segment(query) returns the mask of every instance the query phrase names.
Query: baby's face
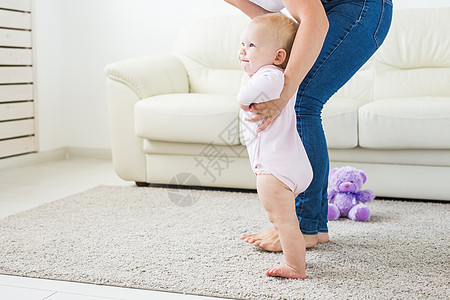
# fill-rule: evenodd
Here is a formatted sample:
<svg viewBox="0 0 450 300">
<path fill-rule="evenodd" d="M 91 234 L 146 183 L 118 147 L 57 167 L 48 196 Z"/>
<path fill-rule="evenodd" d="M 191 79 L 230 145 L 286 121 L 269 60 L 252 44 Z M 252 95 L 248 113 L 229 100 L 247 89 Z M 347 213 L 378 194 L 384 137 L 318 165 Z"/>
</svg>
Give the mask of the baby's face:
<svg viewBox="0 0 450 300">
<path fill-rule="evenodd" d="M 251 76 L 261 67 L 267 65 L 273 65 L 279 48 L 277 46 L 276 39 L 273 32 L 267 30 L 265 26 L 261 24 L 250 23 L 243 35 L 241 39 L 241 48 L 239 52 L 239 59 L 242 69 Z"/>
</svg>

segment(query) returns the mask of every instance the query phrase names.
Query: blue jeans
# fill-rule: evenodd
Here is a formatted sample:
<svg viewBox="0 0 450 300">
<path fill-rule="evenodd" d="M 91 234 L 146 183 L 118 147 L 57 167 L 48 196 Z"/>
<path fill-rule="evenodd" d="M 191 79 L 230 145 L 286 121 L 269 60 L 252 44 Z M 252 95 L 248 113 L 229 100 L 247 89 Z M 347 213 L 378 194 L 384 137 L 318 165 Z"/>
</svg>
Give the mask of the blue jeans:
<svg viewBox="0 0 450 300">
<path fill-rule="evenodd" d="M 329 22 L 329 29 L 321 51 L 315 63 L 300 85 L 297 95 L 296 110 L 298 132 L 303 142 L 313 169 L 314 176 L 309 188 L 296 198 L 296 211 L 299 221 L 301 231 L 305 234 L 313 235 L 319 232 L 328 232 L 327 221 L 328 202 L 327 196 L 329 161 L 326 141 L 322 125 L 321 116 L 322 108 L 329 98 L 350 79 L 373 54 L 385 39 L 390 26 L 392 15 L 392 0 L 322 0 Z"/>
</svg>

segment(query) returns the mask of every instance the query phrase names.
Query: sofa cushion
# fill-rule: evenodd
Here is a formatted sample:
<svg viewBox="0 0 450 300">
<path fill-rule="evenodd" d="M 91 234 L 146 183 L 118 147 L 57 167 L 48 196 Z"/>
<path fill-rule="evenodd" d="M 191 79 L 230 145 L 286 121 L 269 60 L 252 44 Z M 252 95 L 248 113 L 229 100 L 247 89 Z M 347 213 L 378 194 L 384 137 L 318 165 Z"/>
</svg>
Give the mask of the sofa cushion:
<svg viewBox="0 0 450 300">
<path fill-rule="evenodd" d="M 240 48 L 240 36 L 251 19 L 242 14 L 208 18 L 197 21 L 188 25 L 182 29 L 177 39 L 175 46 L 174 53 L 180 60 L 184 66 L 189 78 L 190 93 L 213 93 L 237 95 L 242 84 L 248 76 L 241 69 L 237 54 Z"/>
<path fill-rule="evenodd" d="M 162 154 L 190 156 L 198 157 L 202 156 L 217 157 L 227 157 L 232 158 L 239 157 L 244 158 L 249 156 L 245 145 L 219 145 L 215 144 L 193 143 L 165 142 L 145 139 L 143 140 L 143 151 L 147 154 Z"/>
<path fill-rule="evenodd" d="M 407 69 L 398 69 L 387 66 L 378 66 L 378 72 L 373 84 L 373 100 L 381 100 L 391 98 L 401 98 L 410 97 L 414 98 L 430 96 L 435 97 L 447 97 L 449 94 L 450 68 L 429 68 Z"/>
<path fill-rule="evenodd" d="M 372 102 L 361 107 L 359 111 L 359 143 L 361 147 L 377 149 L 448 149 L 450 146 L 450 97 L 411 97 L 409 98 L 387 99 Z"/>
<path fill-rule="evenodd" d="M 450 9 L 442 7 L 443 8 L 435 8 L 395 11 L 391 27 L 384 43 L 375 54 L 376 68 L 376 75 L 373 84 L 373 97 L 376 101 L 391 98 L 417 97 L 422 96 L 449 97 L 450 63 L 450 40 L 449 29 Z"/>
<path fill-rule="evenodd" d="M 358 146 L 357 119 L 359 103 L 356 99 L 338 98 L 336 97 L 329 100 L 325 105 L 322 113 L 323 125 L 327 142 L 329 148 L 352 148 Z"/>
<path fill-rule="evenodd" d="M 220 145 L 239 145 L 238 128 L 238 114 L 239 108 L 237 103 L 236 96 L 209 94 L 171 94 L 151 97 L 142 100 L 136 103 L 135 108 L 135 126 L 136 134 L 140 137 L 154 140 L 172 142 L 199 143 L 207 144 L 212 143 Z"/>
<path fill-rule="evenodd" d="M 390 66 L 401 69 L 437 68 L 450 67 L 450 40 L 449 31 L 450 9 L 446 7 L 440 7 L 438 8 L 426 8 L 407 10 L 396 10 L 393 17 L 391 27 L 385 41 L 375 55 L 378 62 Z"/>
</svg>

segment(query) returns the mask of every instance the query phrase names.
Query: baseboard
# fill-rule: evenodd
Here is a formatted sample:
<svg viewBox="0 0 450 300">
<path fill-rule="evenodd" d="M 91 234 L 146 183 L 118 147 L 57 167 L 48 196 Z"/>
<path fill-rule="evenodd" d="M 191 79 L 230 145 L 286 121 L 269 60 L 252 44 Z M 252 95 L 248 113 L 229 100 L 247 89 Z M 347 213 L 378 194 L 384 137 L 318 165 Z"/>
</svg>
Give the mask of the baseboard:
<svg viewBox="0 0 450 300">
<path fill-rule="evenodd" d="M 66 148 L 59 148 L 59 149 L 27 154 L 6 158 L 0 160 L 0 170 L 3 169 L 22 166 L 27 165 L 36 164 L 49 161 L 65 159 L 66 157 Z"/>
<path fill-rule="evenodd" d="M 112 159 L 112 153 L 111 149 L 96 149 L 92 148 L 70 147 L 66 147 L 67 155 L 68 158 L 76 157 L 89 158 L 110 159 Z"/>
<path fill-rule="evenodd" d="M 63 147 L 57 149 L 22 155 L 3 159 L 0 159 L 0 170 L 9 168 L 22 166 L 36 164 L 46 162 L 74 158 L 85 158 L 108 159 L 112 159 L 111 149 L 97 149 L 74 147 Z"/>
</svg>

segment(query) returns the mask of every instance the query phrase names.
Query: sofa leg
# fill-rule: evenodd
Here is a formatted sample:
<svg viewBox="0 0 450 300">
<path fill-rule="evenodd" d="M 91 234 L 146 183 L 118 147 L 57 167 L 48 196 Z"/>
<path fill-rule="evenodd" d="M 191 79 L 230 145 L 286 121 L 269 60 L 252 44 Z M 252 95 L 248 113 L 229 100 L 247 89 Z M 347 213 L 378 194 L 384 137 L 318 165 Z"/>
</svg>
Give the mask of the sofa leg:
<svg viewBox="0 0 450 300">
<path fill-rule="evenodd" d="M 146 187 L 150 185 L 150 183 L 144 182 L 135 182 L 138 187 Z"/>
</svg>

